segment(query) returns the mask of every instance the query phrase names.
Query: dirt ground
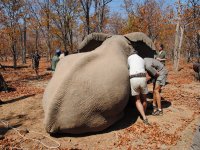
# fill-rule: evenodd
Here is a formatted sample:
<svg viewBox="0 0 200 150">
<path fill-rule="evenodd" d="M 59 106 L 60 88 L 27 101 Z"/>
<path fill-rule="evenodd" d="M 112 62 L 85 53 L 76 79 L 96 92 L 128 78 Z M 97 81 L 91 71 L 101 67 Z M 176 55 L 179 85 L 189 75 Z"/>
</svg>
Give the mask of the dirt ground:
<svg viewBox="0 0 200 150">
<path fill-rule="evenodd" d="M 125 117 L 120 121 L 105 131 L 98 133 L 79 135 L 61 135 L 54 137 L 51 136 L 44 131 L 43 120 L 44 115 L 42 107 L 42 100 L 43 92 L 51 76 L 51 72 L 45 71 L 49 64 L 47 64 L 45 59 L 42 59 L 39 71 L 40 75 L 38 79 L 31 67 L 31 61 L 15 70 L 8 66 L 12 65 L 8 62 L 3 62 L 2 64 L 7 66 L 5 71 L 0 70 L 2 73 L 10 89 L 9 93 L 0 92 L 0 99 L 5 103 L 0 106 L 0 134 L 2 134 L 6 137 L 0 141 L 0 149 L 45 149 L 56 148 L 65 150 L 72 149 L 120 149 L 173 149 L 188 149 L 191 144 L 193 136 L 197 126 L 200 122 L 200 82 L 195 81 L 191 63 L 187 64 L 182 60 L 180 70 L 177 74 L 172 69 L 172 65 L 170 61 L 167 65 L 167 69 L 169 70 L 168 83 L 162 90 L 162 105 L 164 109 L 164 115 L 155 117 L 151 115 L 151 102 L 152 98 L 149 94 L 148 103 L 149 105 L 147 113 L 151 126 L 145 126 L 138 115 L 135 108 L 131 102 L 127 107 L 125 111 Z M 149 87 L 149 91 L 152 91 L 152 86 L 150 83 Z"/>
</svg>

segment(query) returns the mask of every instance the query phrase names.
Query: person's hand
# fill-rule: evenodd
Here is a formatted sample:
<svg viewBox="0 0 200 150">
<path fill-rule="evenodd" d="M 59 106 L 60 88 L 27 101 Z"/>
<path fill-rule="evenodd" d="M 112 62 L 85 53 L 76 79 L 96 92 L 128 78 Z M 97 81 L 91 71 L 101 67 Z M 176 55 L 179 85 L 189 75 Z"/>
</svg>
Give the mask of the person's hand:
<svg viewBox="0 0 200 150">
<path fill-rule="evenodd" d="M 156 78 L 160 75 L 158 71 L 155 75 L 155 79 Z"/>
<path fill-rule="evenodd" d="M 161 60 L 158 56 L 156 59 L 160 61 L 161 61 Z"/>
<path fill-rule="evenodd" d="M 146 79 L 148 82 L 151 78 L 152 77 L 148 75 L 150 74 L 146 73 Z"/>
</svg>

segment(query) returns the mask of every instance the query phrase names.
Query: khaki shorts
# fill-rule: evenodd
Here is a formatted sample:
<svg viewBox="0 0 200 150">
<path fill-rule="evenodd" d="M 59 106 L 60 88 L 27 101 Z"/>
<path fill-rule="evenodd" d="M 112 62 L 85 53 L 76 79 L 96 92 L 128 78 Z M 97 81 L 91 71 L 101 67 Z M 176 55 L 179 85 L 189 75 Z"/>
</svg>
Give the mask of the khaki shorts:
<svg viewBox="0 0 200 150">
<path fill-rule="evenodd" d="M 158 76 L 158 77 L 156 81 L 156 84 L 163 86 L 167 85 L 166 84 L 167 76 L 167 74 L 165 74 Z"/>
<path fill-rule="evenodd" d="M 135 77 L 130 79 L 131 92 L 132 96 L 134 96 L 142 94 L 146 94 L 148 93 L 147 84 L 146 77 Z"/>
</svg>

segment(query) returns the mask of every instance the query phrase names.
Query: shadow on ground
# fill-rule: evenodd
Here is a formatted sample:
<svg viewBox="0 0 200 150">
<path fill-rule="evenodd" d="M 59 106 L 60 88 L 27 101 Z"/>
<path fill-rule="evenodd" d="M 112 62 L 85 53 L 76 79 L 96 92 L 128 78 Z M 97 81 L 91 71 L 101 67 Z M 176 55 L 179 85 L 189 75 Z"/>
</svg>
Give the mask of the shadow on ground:
<svg viewBox="0 0 200 150">
<path fill-rule="evenodd" d="M 84 137 L 93 135 L 109 133 L 110 132 L 124 129 L 129 127 L 136 122 L 139 116 L 140 116 L 139 113 L 136 108 L 133 97 L 131 97 L 125 109 L 125 112 L 124 117 L 113 125 L 106 129 L 100 132 L 93 133 L 79 134 L 76 135 L 72 134 L 65 134 L 61 133 L 57 134 L 51 134 L 51 136 L 59 138 L 66 137 Z M 151 115 L 152 111 L 153 111 L 152 106 L 152 101 L 148 101 L 147 104 L 147 115 Z M 171 106 L 171 102 L 167 101 L 162 98 L 162 106 L 163 108 L 167 108 Z"/>
<path fill-rule="evenodd" d="M 8 100 L 3 102 L 3 104 L 7 104 L 12 103 L 23 100 L 30 97 L 35 96 L 35 94 L 29 94 L 31 95 L 26 95 L 16 98 Z"/>
<path fill-rule="evenodd" d="M 3 119 L 0 119 L 0 135 L 5 135 L 8 131 L 14 129 L 12 128 L 17 128 L 21 126 L 23 121 L 26 119 L 26 115 L 18 114 L 20 115 L 13 116 L 12 112 L 10 115 L 10 116 L 7 117 Z M 13 122 L 14 120 L 14 123 L 9 123 L 12 122 Z"/>
<path fill-rule="evenodd" d="M 21 66 L 20 65 L 15 68 L 16 69 L 22 69 L 30 67 L 28 66 L 23 66 L 25 65 Z M 9 68 L 13 68 L 14 70 L 14 67 L 9 65 L 2 65 L 2 66 L 4 69 Z"/>
<path fill-rule="evenodd" d="M 52 74 L 48 73 L 44 73 L 46 74 L 38 75 L 38 77 L 35 73 L 35 76 L 31 76 L 26 78 L 24 78 L 21 80 L 28 81 L 41 80 L 47 76 Z"/>
<path fill-rule="evenodd" d="M 149 115 L 151 115 L 153 111 L 153 104 L 152 106 L 153 98 L 153 93 L 151 92 L 150 91 L 147 95 L 147 100 L 148 98 L 147 105 L 147 110 L 146 114 Z M 167 108 L 171 106 L 171 102 L 167 100 L 165 100 L 162 96 L 161 99 L 161 105 L 163 109 Z"/>
<path fill-rule="evenodd" d="M 63 133 L 51 134 L 51 136 L 59 138 L 66 137 L 82 137 L 94 135 L 101 134 L 109 133 L 110 132 L 119 130 L 130 127 L 131 125 L 135 123 L 138 118 L 139 115 L 137 111 L 135 106 L 134 106 L 132 102 L 129 101 L 129 102 L 126 107 L 125 110 L 125 112 L 124 117 L 113 125 L 106 129 L 102 131 L 94 133 L 78 134 L 77 135 L 73 134 L 67 134 Z"/>
<path fill-rule="evenodd" d="M 12 125 L 12 129 L 9 125 L 7 128 L 6 126 L 2 126 L 2 128 L 0 125 L 0 135 L 4 136 L 8 131 L 13 129 L 14 128 L 20 127 L 22 124 L 14 124 L 16 125 Z"/>
</svg>

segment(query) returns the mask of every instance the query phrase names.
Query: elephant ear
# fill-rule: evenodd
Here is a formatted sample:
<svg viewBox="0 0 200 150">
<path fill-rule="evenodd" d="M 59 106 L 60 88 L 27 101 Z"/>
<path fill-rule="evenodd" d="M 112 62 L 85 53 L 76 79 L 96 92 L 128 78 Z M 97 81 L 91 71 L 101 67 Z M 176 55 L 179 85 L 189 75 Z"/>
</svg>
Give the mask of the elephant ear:
<svg viewBox="0 0 200 150">
<path fill-rule="evenodd" d="M 141 32 L 136 32 L 132 33 L 126 34 L 123 36 L 128 39 L 131 43 L 131 44 L 133 47 L 142 58 L 148 57 L 152 58 L 154 57 L 156 53 L 155 46 L 152 40 L 145 34 Z"/>
<path fill-rule="evenodd" d="M 88 52 L 93 50 L 100 46 L 106 39 L 111 37 L 112 35 L 101 33 L 92 33 L 88 35 L 84 38 L 84 39 L 80 44 L 78 50 L 78 52 Z"/>
</svg>

